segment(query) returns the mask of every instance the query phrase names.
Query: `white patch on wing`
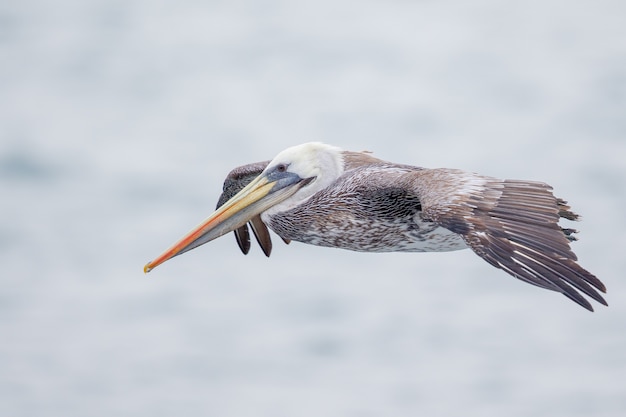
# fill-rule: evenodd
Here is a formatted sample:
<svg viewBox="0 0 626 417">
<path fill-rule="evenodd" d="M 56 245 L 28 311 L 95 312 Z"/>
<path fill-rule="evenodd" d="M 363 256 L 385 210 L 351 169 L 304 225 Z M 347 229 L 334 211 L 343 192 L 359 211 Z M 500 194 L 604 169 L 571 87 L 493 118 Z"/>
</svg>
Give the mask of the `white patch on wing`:
<svg viewBox="0 0 626 417">
<path fill-rule="evenodd" d="M 483 177 L 473 175 L 471 176 L 463 176 L 463 181 L 459 184 L 458 194 L 465 195 L 470 195 L 479 193 L 483 191 L 487 180 Z"/>
</svg>

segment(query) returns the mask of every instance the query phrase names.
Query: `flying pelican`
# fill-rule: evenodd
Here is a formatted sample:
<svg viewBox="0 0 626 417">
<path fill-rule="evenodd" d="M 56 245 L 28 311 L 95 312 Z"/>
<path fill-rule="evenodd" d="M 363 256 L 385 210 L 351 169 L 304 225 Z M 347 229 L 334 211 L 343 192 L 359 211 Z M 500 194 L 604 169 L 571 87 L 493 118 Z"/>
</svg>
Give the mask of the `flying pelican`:
<svg viewBox="0 0 626 417">
<path fill-rule="evenodd" d="M 242 252 L 247 253 L 251 245 L 246 223 L 250 225 L 265 254 L 269 256 L 272 247 L 267 226 L 287 243 L 292 240 L 315 245 L 367 252 L 415 252 L 460 250 L 468 247 L 490 264 L 525 282 L 561 293 L 590 311 L 592 307 L 583 294 L 606 306 L 608 304 L 598 292 L 606 292 L 604 284 L 592 274 L 577 264 L 577 256 L 570 250 L 569 242 L 575 240 L 576 230 L 559 226 L 560 217 L 573 221 L 578 218 L 565 201 L 554 196 L 549 185 L 540 182 L 499 179 L 453 169 L 429 169 L 387 162 L 374 157 L 368 152 L 351 152 L 325 144 L 314 142 L 291 147 L 279 153 L 273 160 L 235 168 L 227 177 L 217 210 L 204 221 L 144 268 L 146 273 L 167 260 L 234 230 Z"/>
</svg>

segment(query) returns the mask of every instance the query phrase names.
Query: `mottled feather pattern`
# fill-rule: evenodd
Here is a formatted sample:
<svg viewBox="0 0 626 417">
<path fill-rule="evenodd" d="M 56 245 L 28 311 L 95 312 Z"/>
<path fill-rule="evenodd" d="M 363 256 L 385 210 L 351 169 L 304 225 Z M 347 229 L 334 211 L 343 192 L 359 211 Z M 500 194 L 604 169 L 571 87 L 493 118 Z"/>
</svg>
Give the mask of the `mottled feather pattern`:
<svg viewBox="0 0 626 417">
<path fill-rule="evenodd" d="M 366 165 L 345 172 L 332 186 L 320 191 L 302 204 L 290 210 L 267 217 L 262 217 L 276 233 L 289 239 L 311 244 L 367 252 L 456 250 L 466 247 L 461 238 L 436 224 L 422 221 L 420 216 L 421 206 L 418 195 L 407 186 L 410 179 L 407 175 L 422 170 L 420 168 L 390 164 L 377 160 Z"/>
</svg>

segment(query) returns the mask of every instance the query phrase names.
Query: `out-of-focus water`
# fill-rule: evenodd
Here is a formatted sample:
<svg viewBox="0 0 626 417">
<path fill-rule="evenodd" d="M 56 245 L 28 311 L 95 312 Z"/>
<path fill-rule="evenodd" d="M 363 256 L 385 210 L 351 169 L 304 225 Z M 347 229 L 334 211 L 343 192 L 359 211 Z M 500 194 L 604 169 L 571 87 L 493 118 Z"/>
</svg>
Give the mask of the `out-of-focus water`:
<svg viewBox="0 0 626 417">
<path fill-rule="evenodd" d="M 429 1 L 320 1 L 309 4 L 283 1 L 26 1 L 0 5 L 0 414 L 4 416 L 390 416 L 623 416 L 626 412 L 626 299 L 623 208 L 626 204 L 626 7 L 622 1 L 433 2 Z M 547 181 L 583 216 L 575 249 L 582 263 L 607 283 L 609 307 L 590 314 L 562 296 L 526 285 L 487 265 L 469 251 L 441 254 L 360 254 L 275 241 L 274 255 L 267 260 L 257 248 L 244 258 L 229 235 L 164 264 L 146 277 L 142 266 L 212 211 L 225 175 L 233 166 L 270 158 L 286 146 L 317 139 L 353 150 L 367 149 L 387 160 L 431 167 L 456 167 L 496 176 Z"/>
</svg>

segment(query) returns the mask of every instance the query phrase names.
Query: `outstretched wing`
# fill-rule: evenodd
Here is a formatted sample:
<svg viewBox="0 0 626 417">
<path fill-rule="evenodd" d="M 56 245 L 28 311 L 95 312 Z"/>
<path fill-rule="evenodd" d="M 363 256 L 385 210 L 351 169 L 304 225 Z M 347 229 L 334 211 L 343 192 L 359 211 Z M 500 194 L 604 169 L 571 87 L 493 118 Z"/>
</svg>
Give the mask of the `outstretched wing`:
<svg viewBox="0 0 626 417">
<path fill-rule="evenodd" d="M 218 200 L 217 209 L 239 192 L 263 171 L 270 161 L 264 161 L 238 167 L 232 170 L 227 176 L 224 182 L 223 191 Z M 270 256 L 272 248 L 272 244 L 268 228 L 257 214 L 248 222 L 256 239 L 266 256 Z M 246 224 L 234 231 L 235 236 L 239 247 L 244 254 L 248 253 L 251 247 L 249 230 Z M 288 240 L 283 239 L 288 244 Z"/>
<path fill-rule="evenodd" d="M 418 185 L 423 209 L 423 216 L 460 235 L 472 250 L 490 264 L 505 271 L 515 277 L 537 286 L 560 292 L 588 310 L 594 310 L 582 293 L 602 304 L 608 305 L 598 291 L 607 292 L 604 284 L 592 274 L 577 264 L 577 256 L 571 251 L 569 243 L 574 239 L 575 230 L 559 227 L 559 219 L 577 220 L 578 216 L 572 212 L 566 202 L 554 196 L 549 185 L 539 182 L 495 179 L 455 170 L 436 169 L 421 171 Z"/>
</svg>

